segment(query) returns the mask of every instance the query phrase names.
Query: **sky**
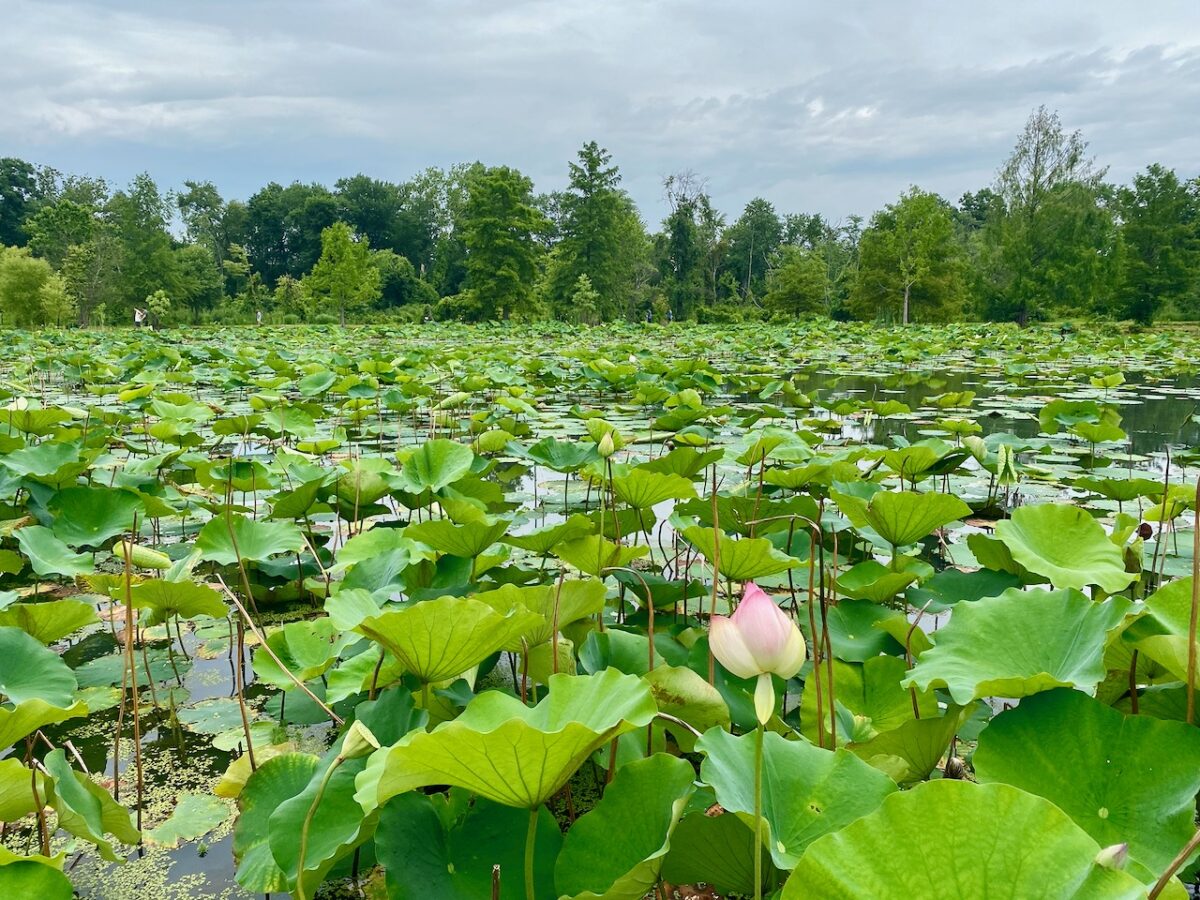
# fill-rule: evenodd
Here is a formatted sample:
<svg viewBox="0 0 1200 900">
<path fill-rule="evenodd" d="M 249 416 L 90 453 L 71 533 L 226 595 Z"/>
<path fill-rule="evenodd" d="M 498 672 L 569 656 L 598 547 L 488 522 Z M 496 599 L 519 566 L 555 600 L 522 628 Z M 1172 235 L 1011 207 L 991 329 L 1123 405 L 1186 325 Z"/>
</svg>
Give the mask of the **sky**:
<svg viewBox="0 0 1200 900">
<path fill-rule="evenodd" d="M 326 182 L 357 173 L 398 181 L 428 167 L 477 160 L 520 168 L 542 192 L 565 186 L 568 160 L 589 139 L 609 148 L 648 224 L 663 218 L 663 176 L 691 169 L 731 219 L 755 196 L 767 197 L 780 213 L 818 212 L 836 221 L 852 214 L 868 215 L 914 184 L 953 199 L 991 183 L 1030 112 L 1040 104 L 1059 111 L 1066 128 L 1081 130 L 1098 162 L 1120 183 L 1153 161 L 1200 175 L 1200 5 L 1194 0 L 1130 0 L 967 2 L 844 0 L 838 3 L 690 0 L 175 0 L 79 2 L 0 0 L 0 153 L 121 184 L 145 170 L 167 188 L 189 179 L 213 181 L 226 197 L 246 198 L 268 181 Z"/>
</svg>

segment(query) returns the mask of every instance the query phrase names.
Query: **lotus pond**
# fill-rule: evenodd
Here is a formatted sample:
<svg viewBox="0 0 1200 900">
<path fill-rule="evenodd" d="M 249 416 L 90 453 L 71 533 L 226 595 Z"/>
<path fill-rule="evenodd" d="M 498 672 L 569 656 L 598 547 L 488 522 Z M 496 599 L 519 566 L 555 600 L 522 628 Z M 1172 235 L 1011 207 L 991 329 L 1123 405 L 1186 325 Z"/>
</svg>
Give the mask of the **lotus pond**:
<svg viewBox="0 0 1200 900">
<path fill-rule="evenodd" d="M 1196 874 L 1200 733 L 1195 726 L 1200 332 L 956 326 L 894 330 L 816 322 L 800 326 L 568 328 L 527 326 L 6 333 L 0 383 L 0 897 L 563 898 L 1186 897 Z"/>
</svg>

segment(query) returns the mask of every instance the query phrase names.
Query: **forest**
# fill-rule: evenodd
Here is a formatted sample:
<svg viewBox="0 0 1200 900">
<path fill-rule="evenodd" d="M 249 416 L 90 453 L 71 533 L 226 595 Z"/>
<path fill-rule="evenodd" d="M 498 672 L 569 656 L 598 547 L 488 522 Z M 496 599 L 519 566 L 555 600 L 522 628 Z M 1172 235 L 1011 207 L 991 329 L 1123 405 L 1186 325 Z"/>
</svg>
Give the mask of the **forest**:
<svg viewBox="0 0 1200 900">
<path fill-rule="evenodd" d="M 510 320 L 734 322 L 811 317 L 896 323 L 971 320 L 1028 322 L 1065 319 L 1188 320 L 1200 318 L 1200 176 L 1151 163 L 1127 184 L 1113 184 L 1080 133 L 1066 130 L 1057 114 L 1042 107 L 1033 112 L 992 182 L 953 201 L 914 185 L 873 214 L 832 221 L 819 214 L 780 210 L 767 198 L 755 197 L 736 216 L 715 208 L 703 175 L 684 170 L 662 178 L 667 214 L 657 225 L 646 222 L 622 186 L 622 173 L 610 153 L 596 142 L 585 143 L 569 166 L 566 189 L 539 194 L 530 178 L 513 168 L 472 163 L 426 170 L 399 184 L 358 173 L 327 185 L 270 182 L 244 201 L 224 198 L 212 181 L 187 180 L 179 190 L 165 190 L 146 172 L 119 189 L 94 176 L 70 175 L 17 158 L 0 158 L 0 326 L 128 326 L 140 307 L 154 325 L 265 323 L 269 324 Z"/>
</svg>

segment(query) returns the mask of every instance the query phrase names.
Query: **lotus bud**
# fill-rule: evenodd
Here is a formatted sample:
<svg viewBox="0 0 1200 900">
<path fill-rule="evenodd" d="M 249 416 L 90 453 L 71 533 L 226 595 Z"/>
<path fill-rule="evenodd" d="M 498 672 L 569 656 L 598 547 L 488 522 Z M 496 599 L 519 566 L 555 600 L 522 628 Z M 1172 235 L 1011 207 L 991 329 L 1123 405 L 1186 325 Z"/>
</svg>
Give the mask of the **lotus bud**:
<svg viewBox="0 0 1200 900">
<path fill-rule="evenodd" d="M 346 732 L 341 751 L 339 755 L 344 759 L 354 759 L 370 755 L 375 750 L 379 749 L 381 745 L 370 729 L 359 720 L 355 720 Z"/>
<path fill-rule="evenodd" d="M 147 569 L 164 570 L 170 568 L 172 560 L 166 554 L 141 545 L 132 544 L 127 540 L 123 539 L 116 544 L 114 548 L 115 555 L 122 560 L 128 559 L 131 565 Z"/>
<path fill-rule="evenodd" d="M 603 458 L 607 458 L 613 455 L 616 448 L 612 431 L 606 431 L 598 443 L 598 449 L 599 455 Z"/>
<path fill-rule="evenodd" d="M 1125 869 L 1129 856 L 1127 843 L 1120 843 L 1105 847 L 1095 856 L 1095 863 L 1104 868 L 1119 870 Z"/>
<path fill-rule="evenodd" d="M 803 665 L 806 654 L 805 642 L 797 626 L 757 585 L 750 583 L 746 587 L 742 600 L 731 617 L 713 616 L 710 626 L 710 643 L 714 656 L 728 671 L 740 678 L 758 677 L 755 693 L 755 708 L 759 721 L 765 724 L 774 706 L 774 691 L 770 676 L 774 674 L 785 679 L 793 677 Z"/>
</svg>

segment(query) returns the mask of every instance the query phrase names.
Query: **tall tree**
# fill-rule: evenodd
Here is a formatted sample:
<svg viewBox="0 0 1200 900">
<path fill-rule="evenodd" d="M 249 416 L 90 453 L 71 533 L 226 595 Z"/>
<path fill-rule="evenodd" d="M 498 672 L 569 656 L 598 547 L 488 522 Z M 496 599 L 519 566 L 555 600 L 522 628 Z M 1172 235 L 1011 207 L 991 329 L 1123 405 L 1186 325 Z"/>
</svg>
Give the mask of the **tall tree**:
<svg viewBox="0 0 1200 900">
<path fill-rule="evenodd" d="M 52 199 L 57 173 L 50 169 L 40 168 L 24 160 L 4 156 L 0 161 L 0 246 L 12 246 L 25 245 L 24 221 L 35 212 L 40 204 Z"/>
<path fill-rule="evenodd" d="M 826 263 L 818 251 L 787 244 L 778 253 L 766 280 L 765 308 L 773 313 L 794 317 L 825 311 L 828 288 Z"/>
<path fill-rule="evenodd" d="M 983 228 L 980 293 L 984 312 L 990 318 L 1014 320 L 1022 324 L 1039 315 L 1087 308 L 1103 289 L 1111 257 L 1112 215 L 1103 202 L 1103 170 L 1095 167 L 1079 132 L 1066 133 L 1057 114 L 1041 107 L 1031 115 L 1013 151 L 999 172 L 995 187 L 998 209 Z"/>
<path fill-rule="evenodd" d="M 348 313 L 358 313 L 368 308 L 380 295 L 380 273 L 370 260 L 369 241 L 354 234 L 349 225 L 338 221 L 321 232 L 322 251 L 320 258 L 301 283 L 316 303 L 329 305 L 336 309 L 340 324 L 345 325 Z"/>
<path fill-rule="evenodd" d="M 28 246 L 33 253 L 50 261 L 53 266 L 60 268 L 71 246 L 85 244 L 92 236 L 98 226 L 98 211 L 92 207 L 67 199 L 61 199 L 43 205 L 25 222 L 25 230 L 28 237 Z"/>
<path fill-rule="evenodd" d="M 1112 311 L 1121 317 L 1148 324 L 1163 305 L 1177 303 L 1200 287 L 1200 191 L 1180 180 L 1174 171 L 1153 163 L 1145 172 L 1135 175 L 1131 186 L 1121 188 L 1117 193 L 1117 208 L 1121 223 L 1120 234 L 1119 273 Z"/>
<path fill-rule="evenodd" d="M 0 311 L 5 325 L 20 327 L 37 327 L 52 322 L 59 325 L 67 310 L 66 285 L 46 260 L 35 257 L 24 247 L 0 248 Z"/>
<path fill-rule="evenodd" d="M 569 186 L 558 198 L 561 233 L 553 293 L 557 305 L 569 307 L 578 289 L 580 276 L 587 275 L 589 288 L 596 294 L 597 315 L 603 319 L 613 318 L 627 309 L 631 284 L 631 267 L 625 253 L 627 247 L 624 237 L 631 216 L 636 217 L 624 192 L 620 187 L 621 175 L 608 150 L 591 140 L 579 150 L 576 162 L 569 163 Z"/>
<path fill-rule="evenodd" d="M 112 224 L 102 222 L 97 225 L 89 239 L 83 243 L 70 246 L 62 263 L 62 273 L 76 305 L 80 324 L 87 327 L 98 309 L 102 312 L 119 305 L 118 296 L 121 265 L 124 249 Z"/>
<path fill-rule="evenodd" d="M 252 196 L 246 206 L 244 226 L 234 242 L 244 246 L 254 269 L 268 285 L 272 285 L 283 273 L 299 279 L 311 269 L 321 255 L 323 230 L 338 220 L 338 201 L 328 189 L 318 184 L 308 185 L 296 182 L 286 187 L 272 182 Z"/>
<path fill-rule="evenodd" d="M 149 174 L 144 173 L 135 177 L 126 190 L 116 192 L 108 202 L 106 215 L 123 247 L 118 289 L 126 313 L 155 291 L 164 288 L 170 293 L 174 291 L 176 275 L 172 241 L 167 229 L 171 207 L 170 200 L 162 194 Z"/>
<path fill-rule="evenodd" d="M 184 246 L 175 251 L 178 278 L 174 299 L 190 311 L 192 323 L 199 321 L 201 314 L 211 310 L 221 301 L 224 291 L 224 280 L 222 272 L 216 265 L 208 246 L 197 243 Z"/>
<path fill-rule="evenodd" d="M 739 291 L 744 298 L 750 299 L 762 295 L 770 262 L 783 241 L 784 233 L 784 224 L 771 204 L 763 198 L 754 198 L 746 206 L 741 216 L 725 231 L 726 249 L 725 265 L 735 278 Z"/>
<path fill-rule="evenodd" d="M 503 318 L 512 313 L 522 314 L 530 301 L 538 269 L 540 250 L 538 237 L 548 226 L 547 219 L 533 206 L 532 181 L 516 170 L 504 166 L 476 169 L 468 178 L 468 195 L 462 217 L 463 236 L 466 252 L 467 285 L 471 294 L 470 303 L 462 309 L 466 317 L 478 319 Z"/>
<path fill-rule="evenodd" d="M 920 299 L 921 319 L 945 318 L 948 312 L 956 312 L 963 295 L 963 290 L 954 225 L 948 204 L 935 194 L 913 187 L 896 202 L 875 214 L 859 243 L 859 266 L 853 304 L 860 317 L 877 317 L 881 314 L 908 324 L 912 316 L 915 297 Z"/>
</svg>

